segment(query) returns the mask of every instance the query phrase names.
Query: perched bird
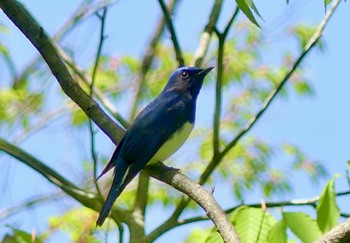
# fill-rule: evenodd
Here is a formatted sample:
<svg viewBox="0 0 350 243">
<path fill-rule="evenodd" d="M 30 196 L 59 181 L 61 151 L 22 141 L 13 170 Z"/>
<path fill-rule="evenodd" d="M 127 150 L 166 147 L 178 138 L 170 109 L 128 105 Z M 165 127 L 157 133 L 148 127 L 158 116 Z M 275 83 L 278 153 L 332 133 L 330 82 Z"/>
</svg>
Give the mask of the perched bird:
<svg viewBox="0 0 350 243">
<path fill-rule="evenodd" d="M 115 166 L 113 183 L 96 223 L 98 227 L 103 224 L 109 212 L 115 201 L 132 179 L 149 163 L 162 162 L 169 157 L 181 147 L 188 137 L 194 125 L 196 108 L 196 100 L 202 86 L 204 78 L 214 67 L 203 69 L 192 67 L 181 67 L 174 72 L 169 79 L 167 84 L 158 97 L 145 107 L 136 118 L 119 143 L 106 167 L 98 178 L 99 178 Z"/>
</svg>

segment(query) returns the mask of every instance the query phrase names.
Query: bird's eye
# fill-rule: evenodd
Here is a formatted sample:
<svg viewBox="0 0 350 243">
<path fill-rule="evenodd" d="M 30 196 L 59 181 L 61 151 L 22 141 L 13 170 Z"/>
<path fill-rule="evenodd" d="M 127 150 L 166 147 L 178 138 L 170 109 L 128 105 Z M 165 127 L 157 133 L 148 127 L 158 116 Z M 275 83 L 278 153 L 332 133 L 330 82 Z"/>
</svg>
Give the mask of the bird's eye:
<svg viewBox="0 0 350 243">
<path fill-rule="evenodd" d="M 182 71 L 181 74 L 182 78 L 188 78 L 189 74 L 187 71 Z"/>
</svg>

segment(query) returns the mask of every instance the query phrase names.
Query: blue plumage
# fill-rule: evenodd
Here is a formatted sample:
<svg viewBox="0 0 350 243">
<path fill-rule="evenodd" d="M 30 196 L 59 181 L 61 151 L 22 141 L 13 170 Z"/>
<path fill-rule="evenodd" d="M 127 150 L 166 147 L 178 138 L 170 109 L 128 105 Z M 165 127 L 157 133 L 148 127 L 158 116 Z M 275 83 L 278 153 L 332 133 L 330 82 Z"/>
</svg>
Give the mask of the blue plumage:
<svg viewBox="0 0 350 243">
<path fill-rule="evenodd" d="M 164 160 L 171 156 L 185 141 L 189 135 L 193 127 L 195 120 L 196 100 L 202 85 L 204 77 L 209 73 L 212 67 L 205 69 L 190 67 L 183 67 L 176 70 L 171 76 L 167 84 L 159 96 L 144 108 L 142 112 L 138 115 L 131 127 L 126 131 L 125 135 L 118 145 L 105 169 L 101 173 L 100 177 L 115 166 L 115 173 L 111 188 L 96 223 L 98 226 L 102 225 L 116 199 L 135 176 L 145 167 L 147 163 L 151 163 Z"/>
</svg>

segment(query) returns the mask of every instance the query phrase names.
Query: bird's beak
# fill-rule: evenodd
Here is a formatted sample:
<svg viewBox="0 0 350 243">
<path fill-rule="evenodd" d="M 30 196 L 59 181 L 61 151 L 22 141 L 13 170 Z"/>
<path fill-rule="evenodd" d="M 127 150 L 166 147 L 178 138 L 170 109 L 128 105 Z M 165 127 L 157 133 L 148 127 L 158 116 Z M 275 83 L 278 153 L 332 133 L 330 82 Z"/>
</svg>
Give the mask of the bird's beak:
<svg viewBox="0 0 350 243">
<path fill-rule="evenodd" d="M 202 69 L 197 75 L 203 76 L 203 77 L 207 75 L 214 67 L 209 67 L 205 69 Z"/>
</svg>

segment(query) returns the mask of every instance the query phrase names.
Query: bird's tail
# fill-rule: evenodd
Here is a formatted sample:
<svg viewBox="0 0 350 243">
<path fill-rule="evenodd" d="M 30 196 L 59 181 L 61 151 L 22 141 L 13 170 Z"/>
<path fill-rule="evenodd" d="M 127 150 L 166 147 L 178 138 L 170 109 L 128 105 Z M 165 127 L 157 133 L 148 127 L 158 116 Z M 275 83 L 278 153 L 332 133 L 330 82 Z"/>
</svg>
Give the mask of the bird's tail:
<svg viewBox="0 0 350 243">
<path fill-rule="evenodd" d="M 118 166 L 116 166 L 116 170 L 112 185 L 109 192 L 105 202 L 104 203 L 102 209 L 96 222 L 96 226 L 101 226 L 104 222 L 110 211 L 114 203 L 119 196 L 122 192 L 128 183 L 125 180 L 127 176 L 129 168 L 130 168 L 127 163 L 123 162 L 124 163 L 118 163 Z"/>
</svg>

